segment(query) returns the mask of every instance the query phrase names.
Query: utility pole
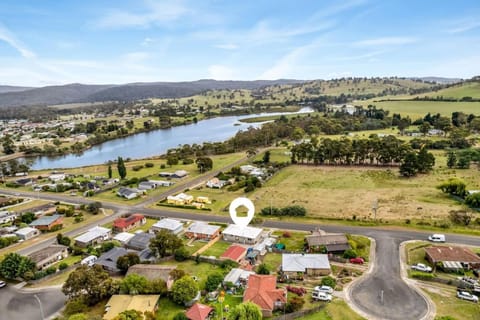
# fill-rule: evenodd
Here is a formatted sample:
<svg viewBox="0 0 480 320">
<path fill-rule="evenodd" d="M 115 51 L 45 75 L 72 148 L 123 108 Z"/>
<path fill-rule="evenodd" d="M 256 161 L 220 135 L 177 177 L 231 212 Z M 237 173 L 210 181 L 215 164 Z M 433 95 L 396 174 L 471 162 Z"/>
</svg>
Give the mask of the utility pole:
<svg viewBox="0 0 480 320">
<path fill-rule="evenodd" d="M 372 204 L 372 208 L 374 215 L 374 220 L 376 223 L 376 215 L 378 207 L 378 199 L 375 199 Z"/>
</svg>

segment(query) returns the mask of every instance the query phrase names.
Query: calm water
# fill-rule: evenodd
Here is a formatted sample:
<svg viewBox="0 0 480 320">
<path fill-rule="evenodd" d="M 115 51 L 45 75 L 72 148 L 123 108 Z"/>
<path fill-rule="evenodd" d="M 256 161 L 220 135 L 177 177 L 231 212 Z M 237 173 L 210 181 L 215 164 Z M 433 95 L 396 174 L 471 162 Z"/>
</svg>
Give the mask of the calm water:
<svg viewBox="0 0 480 320">
<path fill-rule="evenodd" d="M 186 144 L 200 144 L 203 142 L 214 142 L 223 141 L 235 135 L 238 131 L 247 129 L 249 126 L 258 127 L 262 123 L 242 123 L 237 121 L 240 119 L 257 116 L 287 114 L 289 113 L 270 113 L 266 114 L 221 117 L 204 120 L 194 124 L 174 127 L 167 129 L 159 129 L 154 131 L 136 134 L 128 137 L 108 141 L 93 147 L 78 155 L 71 154 L 63 156 L 51 157 L 43 156 L 34 158 L 34 163 L 31 168 L 37 170 L 45 169 L 78 167 L 97 164 L 102 164 L 115 159 L 119 156 L 126 158 L 138 159 L 163 154 L 169 149 Z M 311 108 L 303 108 L 296 113 L 303 113 L 312 112 Z"/>
</svg>

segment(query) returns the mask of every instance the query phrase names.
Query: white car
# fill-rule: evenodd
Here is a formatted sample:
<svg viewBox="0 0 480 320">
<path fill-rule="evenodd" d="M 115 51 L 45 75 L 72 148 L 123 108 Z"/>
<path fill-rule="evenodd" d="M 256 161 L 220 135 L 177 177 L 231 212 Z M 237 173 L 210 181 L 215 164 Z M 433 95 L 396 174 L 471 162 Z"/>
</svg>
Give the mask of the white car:
<svg viewBox="0 0 480 320">
<path fill-rule="evenodd" d="M 477 303 L 478 303 L 479 299 L 477 296 L 473 295 L 468 292 L 464 291 L 458 291 L 457 294 L 457 298 L 470 301 Z"/>
<path fill-rule="evenodd" d="M 441 234 L 433 234 L 428 237 L 428 239 L 429 241 L 434 242 L 445 242 L 446 240 L 445 235 Z"/>
<path fill-rule="evenodd" d="M 322 292 L 330 294 L 334 293 L 333 292 L 333 288 L 329 287 L 331 286 L 321 285 L 323 286 L 316 286 L 313 291 L 316 292 Z"/>
<path fill-rule="evenodd" d="M 416 265 L 412 265 L 411 268 L 413 270 L 425 272 L 432 272 L 432 268 L 431 267 L 421 263 L 417 263 Z"/>
<path fill-rule="evenodd" d="M 0 279 L 0 288 L 2 288 L 6 286 L 6 282 L 5 281 L 1 281 Z"/>
<path fill-rule="evenodd" d="M 312 299 L 321 301 L 325 301 L 330 302 L 332 299 L 332 295 L 325 292 L 318 291 L 314 291 L 312 294 Z"/>
</svg>

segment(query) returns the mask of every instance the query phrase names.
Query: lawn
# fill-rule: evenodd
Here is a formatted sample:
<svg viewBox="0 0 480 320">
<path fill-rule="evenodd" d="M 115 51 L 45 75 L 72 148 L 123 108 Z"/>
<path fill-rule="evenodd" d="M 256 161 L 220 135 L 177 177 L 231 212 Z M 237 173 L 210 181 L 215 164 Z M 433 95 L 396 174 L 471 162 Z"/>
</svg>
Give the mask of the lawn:
<svg viewBox="0 0 480 320">
<path fill-rule="evenodd" d="M 270 152 L 270 162 L 276 162 L 280 163 L 285 162 L 289 163 L 291 159 L 290 153 L 288 149 L 286 148 L 274 148 L 269 150 Z M 254 161 L 264 160 L 263 159 L 263 157 L 265 153 L 266 152 L 262 152 L 255 156 Z"/>
<path fill-rule="evenodd" d="M 421 263 L 429 265 L 425 258 L 425 252 L 424 248 L 430 246 L 431 244 L 427 242 L 423 241 L 417 241 L 419 242 L 415 242 L 409 243 L 405 245 L 405 249 L 407 254 L 407 264 L 410 265 Z"/>
<path fill-rule="evenodd" d="M 430 297 L 436 305 L 436 317 L 446 316 L 450 316 L 454 319 L 463 319 L 480 320 L 480 304 L 459 299 L 455 297 L 456 292 L 453 288 L 445 286 L 440 286 L 437 288 L 426 288 L 425 291 Z"/>
<path fill-rule="evenodd" d="M 346 167 L 294 165 L 283 169 L 272 177 L 262 188 L 257 189 L 250 198 L 253 198 L 257 211 L 269 206 L 282 207 L 292 205 L 299 205 L 307 208 L 307 217 L 330 219 L 373 220 L 372 202 L 378 200 L 377 219 L 399 222 L 403 223 L 408 219 L 413 223 L 423 220 L 437 221 L 439 225 L 448 220 L 449 211 L 462 209 L 462 206 L 453 199 L 435 187 L 452 177 L 456 177 L 465 181 L 468 189 L 480 189 L 480 172 L 475 168 L 460 170 L 449 169 L 444 167 L 444 157 L 439 157 L 437 165 L 432 173 L 411 178 L 405 178 L 399 177 L 397 168 L 359 167 Z"/>
<path fill-rule="evenodd" d="M 183 307 L 175 303 L 169 299 L 165 297 L 164 297 L 159 300 L 157 313 L 156 314 L 156 319 L 159 320 L 169 320 L 173 319 L 176 314 L 185 310 Z"/>
<path fill-rule="evenodd" d="M 281 266 L 282 260 L 282 254 L 278 253 L 267 253 L 263 260 L 263 264 L 264 262 L 268 267 L 271 272 L 275 272 L 280 269 L 278 268 Z"/>
<path fill-rule="evenodd" d="M 187 243 L 189 240 L 190 239 L 186 239 L 185 241 L 184 239 L 185 247 L 189 253 L 193 255 L 196 252 L 201 248 L 207 244 L 207 242 L 203 241 L 198 241 L 198 240 L 193 242 L 189 245 L 187 245 Z"/>
<path fill-rule="evenodd" d="M 343 300 L 335 299 L 330 303 L 321 311 L 301 318 L 303 320 L 360 320 L 364 319 L 353 311 Z"/>
<path fill-rule="evenodd" d="M 204 288 L 204 284 L 209 274 L 213 272 L 217 272 L 221 273 L 225 275 L 227 273 L 225 269 L 223 269 L 219 266 L 207 263 L 197 263 L 193 260 L 187 260 L 182 262 L 172 261 L 167 261 L 160 264 L 165 265 L 176 265 L 178 269 L 182 269 L 187 273 L 192 276 L 197 276 L 200 288 Z"/>
<path fill-rule="evenodd" d="M 201 254 L 204 256 L 211 256 L 220 257 L 227 249 L 229 247 L 233 244 L 225 241 L 219 240 L 209 248 Z"/>
<path fill-rule="evenodd" d="M 294 252 L 303 252 L 304 246 L 304 239 L 306 235 L 310 234 L 306 232 L 294 231 L 289 231 L 277 230 L 271 234 L 278 237 L 277 243 L 281 243 L 285 245 L 287 251 Z"/>
</svg>

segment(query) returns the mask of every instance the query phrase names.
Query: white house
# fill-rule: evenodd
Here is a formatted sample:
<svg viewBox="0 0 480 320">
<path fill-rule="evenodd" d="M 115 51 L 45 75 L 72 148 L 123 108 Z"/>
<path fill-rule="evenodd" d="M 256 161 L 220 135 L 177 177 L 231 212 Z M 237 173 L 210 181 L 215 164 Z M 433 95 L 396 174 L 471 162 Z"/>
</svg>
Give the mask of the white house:
<svg viewBox="0 0 480 320">
<path fill-rule="evenodd" d="M 22 228 L 16 231 L 15 234 L 19 239 L 23 240 L 27 240 L 39 235 L 40 233 L 40 231 L 38 229 L 29 227 L 24 227 L 26 228 Z"/>
<path fill-rule="evenodd" d="M 137 197 L 138 197 L 139 193 L 137 189 L 134 189 L 122 187 L 117 191 L 117 195 L 121 197 L 125 198 L 129 200 L 133 199 Z"/>
<path fill-rule="evenodd" d="M 54 173 L 49 176 L 49 180 L 53 181 L 51 182 L 56 182 L 65 180 L 66 176 L 64 173 Z"/>
<path fill-rule="evenodd" d="M 127 243 L 134 237 L 134 234 L 126 232 L 122 232 L 117 234 L 116 234 L 113 240 L 119 241 L 123 245 Z"/>
<path fill-rule="evenodd" d="M 299 274 L 304 274 L 312 276 L 321 276 L 330 274 L 331 270 L 329 260 L 327 254 L 282 254 L 282 272 L 290 276 L 295 277 Z"/>
<path fill-rule="evenodd" d="M 219 180 L 218 178 L 214 178 L 210 180 L 205 185 L 210 188 L 215 188 L 220 189 L 224 187 L 227 183 L 229 181 L 223 180 Z"/>
<path fill-rule="evenodd" d="M 0 211 L 0 224 L 4 224 L 7 223 L 12 222 L 16 219 L 16 215 L 14 214 L 12 214 L 7 211 Z"/>
<path fill-rule="evenodd" d="M 227 241 L 245 244 L 255 244 L 260 241 L 263 230 L 261 228 L 249 227 L 250 226 L 243 227 L 235 224 L 231 224 L 222 232 L 222 236 L 225 241 Z"/>
<path fill-rule="evenodd" d="M 80 247 L 86 247 L 90 245 L 95 245 L 103 242 L 109 239 L 112 233 L 111 229 L 106 228 L 98 226 L 92 228 L 85 233 L 74 239 L 75 240 L 75 244 Z"/>
<path fill-rule="evenodd" d="M 159 180 L 150 180 L 148 181 L 154 183 L 158 186 L 167 187 L 174 185 L 174 182 L 173 181 Z"/>
<path fill-rule="evenodd" d="M 183 231 L 183 225 L 180 221 L 172 219 L 166 218 L 165 218 L 161 220 L 152 225 L 151 229 L 154 233 L 158 232 L 162 230 L 166 230 L 174 234 L 178 234 Z"/>
<path fill-rule="evenodd" d="M 149 181 L 143 181 L 139 183 L 138 188 L 140 190 L 149 190 L 156 189 L 158 185 L 156 183 Z"/>
</svg>

